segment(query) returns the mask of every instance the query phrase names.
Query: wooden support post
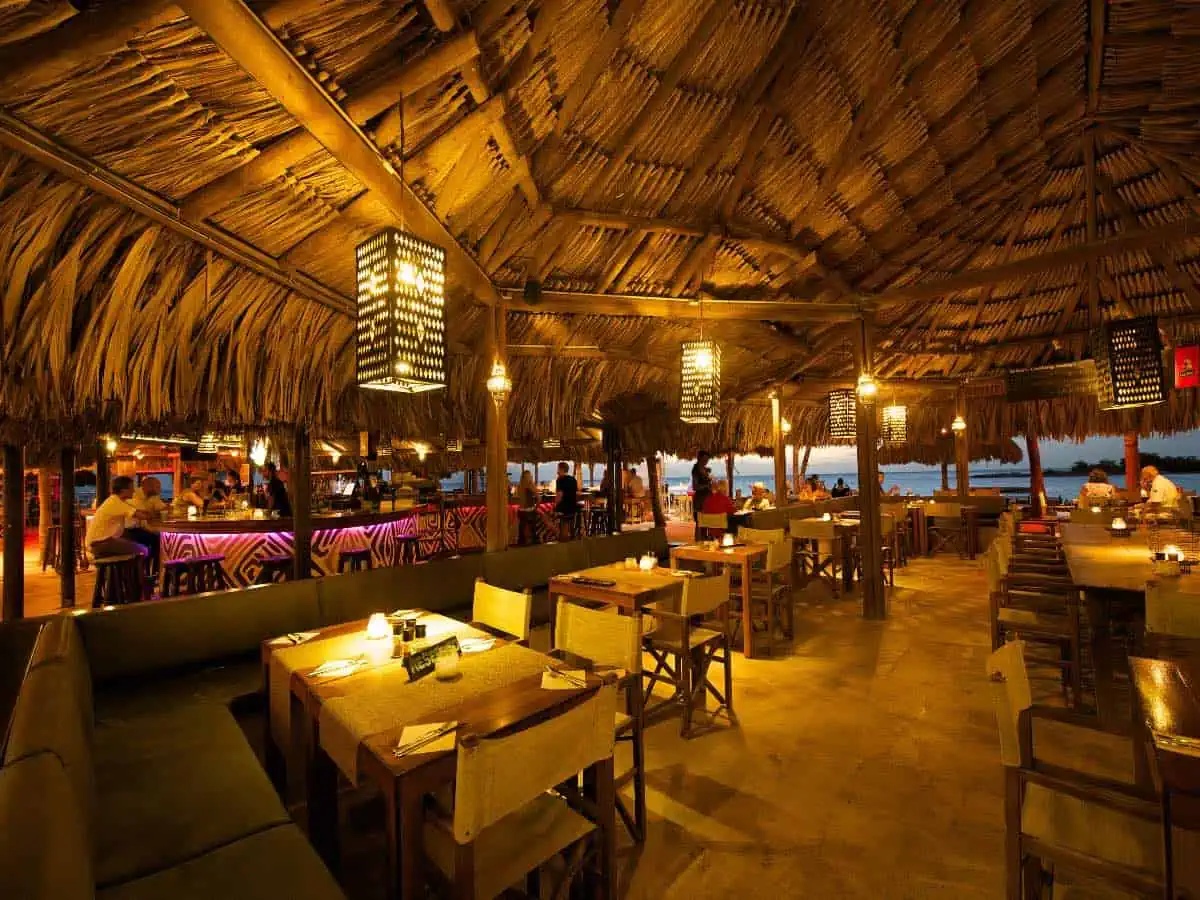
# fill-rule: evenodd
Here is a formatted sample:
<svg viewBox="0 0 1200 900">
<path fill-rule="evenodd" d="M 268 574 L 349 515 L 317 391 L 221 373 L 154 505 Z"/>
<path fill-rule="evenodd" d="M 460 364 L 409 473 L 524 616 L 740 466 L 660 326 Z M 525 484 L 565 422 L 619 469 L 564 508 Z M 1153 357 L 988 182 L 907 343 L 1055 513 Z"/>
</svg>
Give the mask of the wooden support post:
<svg viewBox="0 0 1200 900">
<path fill-rule="evenodd" d="M 1132 501 L 1137 501 L 1140 497 L 1140 465 L 1139 436 L 1137 432 L 1129 432 L 1124 435 L 1125 469 L 1125 487 L 1128 497 Z"/>
<path fill-rule="evenodd" d="M 655 527 L 662 528 L 666 524 L 662 506 L 662 500 L 660 490 L 659 465 L 658 454 L 655 452 L 650 454 L 647 458 L 648 485 L 651 497 L 652 514 Z"/>
<path fill-rule="evenodd" d="M 799 477 L 800 481 L 804 481 L 807 471 L 812 447 L 806 445 L 799 471 Z"/>
<path fill-rule="evenodd" d="M 46 551 L 49 530 L 53 524 L 53 473 L 49 466 L 43 464 L 38 470 L 39 527 L 39 548 L 43 557 Z"/>
<path fill-rule="evenodd" d="M 492 399 L 488 402 L 486 423 L 487 551 L 492 552 L 507 550 L 509 543 L 508 514 L 509 506 L 507 467 L 507 420 L 508 398 Z M 506 312 L 503 304 L 487 312 L 487 336 L 492 361 L 506 364 Z M 534 466 L 535 482 L 539 482 L 537 465 Z"/>
<path fill-rule="evenodd" d="M 735 469 L 735 464 L 736 454 L 731 450 L 726 457 L 727 491 L 727 495 L 732 499 L 735 495 L 734 485 Z"/>
<path fill-rule="evenodd" d="M 300 426 L 295 429 L 293 455 L 290 477 L 292 490 L 294 553 L 294 578 L 299 580 L 311 577 L 312 518 L 311 513 L 311 448 L 308 428 Z"/>
<path fill-rule="evenodd" d="M 96 494 L 96 508 L 110 495 L 111 487 L 111 466 L 105 439 L 101 438 L 96 445 L 96 477 L 97 481 Z"/>
<path fill-rule="evenodd" d="M 622 451 L 619 432 L 615 425 L 605 424 L 602 427 L 603 445 L 607 455 L 607 472 L 610 484 L 608 499 L 613 533 L 621 533 L 624 515 L 621 479 L 622 465 Z"/>
<path fill-rule="evenodd" d="M 1031 502 L 1035 517 L 1040 517 L 1046 513 L 1042 505 L 1042 500 L 1045 490 L 1044 477 L 1041 460 L 1036 415 L 1031 412 L 1028 417 L 1025 435 L 1030 478 Z"/>
<path fill-rule="evenodd" d="M 773 452 L 774 478 L 774 489 L 776 506 L 786 505 L 788 492 L 787 483 L 787 463 L 782 426 L 781 405 L 781 388 L 773 391 L 771 397 Z"/>
<path fill-rule="evenodd" d="M 792 478 L 793 492 L 799 496 L 801 484 L 803 480 L 801 472 L 800 457 L 800 447 L 798 443 L 792 444 L 792 466 L 793 474 Z"/>
<path fill-rule="evenodd" d="M 970 455 L 968 429 L 955 432 L 956 487 L 959 500 L 964 502 L 969 496 L 969 463 Z M 960 390 L 957 406 L 957 414 L 965 419 L 965 400 Z"/>
<path fill-rule="evenodd" d="M 866 402 L 856 399 L 857 452 L 860 512 L 859 547 L 862 564 L 863 616 L 867 619 L 884 619 L 888 615 L 882 565 L 882 542 L 878 477 L 878 431 L 875 401 Z M 869 324 L 864 321 L 859 340 L 855 341 L 856 370 L 860 372 L 870 371 L 872 333 Z"/>
<path fill-rule="evenodd" d="M 75 447 L 63 447 L 60 453 L 60 537 L 59 542 L 61 605 L 65 608 L 73 608 L 75 604 L 75 559 L 76 555 L 75 524 L 76 519 L 75 498 Z"/>
<path fill-rule="evenodd" d="M 941 462 L 941 491 L 949 491 L 949 476 L 948 469 L 949 467 L 948 460 L 944 459 Z"/>
<path fill-rule="evenodd" d="M 3 451 L 4 487 L 3 611 L 0 617 L 4 622 L 24 618 L 24 476 L 22 447 L 5 443 Z"/>
</svg>

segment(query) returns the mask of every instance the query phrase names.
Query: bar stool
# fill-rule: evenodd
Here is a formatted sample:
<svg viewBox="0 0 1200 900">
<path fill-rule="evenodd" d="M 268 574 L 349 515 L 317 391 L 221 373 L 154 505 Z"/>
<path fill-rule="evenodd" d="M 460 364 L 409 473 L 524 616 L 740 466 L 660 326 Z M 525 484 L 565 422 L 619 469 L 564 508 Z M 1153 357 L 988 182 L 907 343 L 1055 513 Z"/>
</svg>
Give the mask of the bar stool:
<svg viewBox="0 0 1200 900">
<path fill-rule="evenodd" d="M 343 550 L 339 553 L 338 564 L 338 573 L 343 574 L 348 563 L 352 572 L 356 572 L 365 568 L 370 571 L 373 567 L 370 547 Z"/>
<path fill-rule="evenodd" d="M 403 565 L 415 565 L 419 553 L 419 538 L 415 535 L 407 535 L 396 538 L 396 564 Z"/>
<path fill-rule="evenodd" d="M 96 574 L 92 604 L 93 608 L 122 605 L 140 601 L 143 596 L 143 557 L 136 553 L 116 556 L 95 558 Z"/>
<path fill-rule="evenodd" d="M 602 506 L 594 506 L 590 508 L 587 532 L 589 536 L 599 536 L 606 535 L 611 531 L 608 509 Z"/>
<path fill-rule="evenodd" d="M 61 528 L 57 525 L 50 525 L 47 531 L 45 542 L 42 549 L 41 569 L 44 573 L 49 566 L 57 571 L 59 567 L 58 558 L 59 535 Z"/>
<path fill-rule="evenodd" d="M 290 554 L 264 557 L 260 562 L 261 567 L 255 584 L 269 584 L 279 580 L 276 576 L 281 576 L 283 581 L 291 580 L 293 575 L 293 558 Z"/>
<path fill-rule="evenodd" d="M 230 585 L 221 565 L 226 557 L 220 554 L 211 554 L 165 561 L 162 565 L 163 571 L 162 597 L 166 597 L 225 589 Z M 186 590 L 183 588 L 186 579 Z"/>
</svg>

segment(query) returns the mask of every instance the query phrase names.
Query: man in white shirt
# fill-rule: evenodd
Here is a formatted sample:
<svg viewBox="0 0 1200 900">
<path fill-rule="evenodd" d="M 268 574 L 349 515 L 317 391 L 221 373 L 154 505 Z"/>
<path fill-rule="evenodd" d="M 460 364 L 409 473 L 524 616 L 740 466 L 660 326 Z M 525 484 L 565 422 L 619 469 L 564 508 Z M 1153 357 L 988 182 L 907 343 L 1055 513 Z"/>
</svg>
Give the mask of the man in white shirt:
<svg viewBox="0 0 1200 900">
<path fill-rule="evenodd" d="M 161 499 L 161 484 L 158 478 L 151 476 L 142 479 L 141 485 L 133 492 L 131 503 L 135 509 L 145 511 L 154 519 L 160 519 L 168 508 L 167 504 Z"/>
<path fill-rule="evenodd" d="M 112 492 L 96 511 L 87 529 L 86 542 L 93 557 L 99 557 L 134 554 L 142 556 L 147 555 L 147 548 L 125 536 L 126 529 L 135 527 L 135 523 L 149 519 L 149 513 L 136 509 L 131 502 L 134 491 L 133 479 L 126 476 L 119 476 L 112 481 Z"/>
<path fill-rule="evenodd" d="M 1148 492 L 1147 503 L 1163 509 L 1174 509 L 1177 505 L 1179 497 L 1178 488 L 1168 479 L 1159 472 L 1155 466 L 1147 466 L 1141 470 L 1141 486 Z"/>
</svg>

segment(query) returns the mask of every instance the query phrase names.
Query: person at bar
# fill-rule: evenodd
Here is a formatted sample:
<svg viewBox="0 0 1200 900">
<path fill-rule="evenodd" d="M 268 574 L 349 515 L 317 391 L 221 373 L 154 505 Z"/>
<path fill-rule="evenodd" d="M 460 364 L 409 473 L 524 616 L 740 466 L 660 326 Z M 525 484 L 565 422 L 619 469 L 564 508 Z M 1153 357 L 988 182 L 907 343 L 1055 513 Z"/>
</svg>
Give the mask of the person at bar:
<svg viewBox="0 0 1200 900">
<path fill-rule="evenodd" d="M 134 480 L 127 476 L 117 476 L 112 482 L 110 495 L 100 504 L 88 526 L 85 541 L 93 558 L 127 555 L 135 555 L 145 558 L 149 553 L 148 548 L 128 534 L 129 530 L 137 528 L 137 523 L 150 520 L 150 513 L 136 508 L 132 502 L 134 491 Z"/>
<path fill-rule="evenodd" d="M 1147 493 L 1147 505 L 1151 511 L 1166 510 L 1174 510 L 1178 504 L 1179 492 L 1176 485 L 1160 473 L 1156 467 L 1152 465 L 1144 467 L 1141 471 L 1141 486 Z"/>
<path fill-rule="evenodd" d="M 691 471 L 694 521 L 698 523 L 699 513 L 703 510 L 704 504 L 713 491 L 713 482 L 709 466 L 710 454 L 705 450 L 700 450 L 697 455 L 696 462 Z"/>
<path fill-rule="evenodd" d="M 838 498 L 851 495 L 851 488 L 845 483 L 843 478 L 839 477 L 831 491 L 831 497 Z M 802 499 L 812 499 L 812 487 L 806 481 L 802 486 L 802 494 L 807 488 L 807 496 Z M 880 476 L 882 482 L 882 472 Z"/>
<path fill-rule="evenodd" d="M 555 512 L 558 520 L 559 534 L 559 540 L 563 542 L 572 538 L 575 520 L 578 513 L 578 484 L 575 478 L 569 474 L 569 464 L 565 461 L 559 463 L 557 469 L 558 474 L 555 484 L 556 495 Z"/>
<path fill-rule="evenodd" d="M 204 483 L 202 479 L 193 478 L 188 489 L 182 492 L 175 502 L 182 507 L 194 506 L 199 511 L 203 511 L 207 503 L 207 499 L 204 493 Z"/>
<path fill-rule="evenodd" d="M 292 516 L 292 510 L 287 490 L 283 481 L 279 478 L 277 465 L 273 462 L 266 462 L 264 470 L 267 477 L 266 490 L 266 497 L 267 509 L 281 517 L 287 518 Z"/>
<path fill-rule="evenodd" d="M 538 493 L 533 474 L 529 469 L 523 469 L 518 483 L 515 489 L 514 500 L 517 506 L 518 528 L 518 545 L 523 546 L 529 544 L 537 543 L 537 509 Z"/>
<path fill-rule="evenodd" d="M 1088 481 L 1082 485 L 1078 500 L 1079 506 L 1088 506 L 1110 502 L 1116 499 L 1116 489 L 1109 481 L 1106 473 L 1101 469 L 1096 468 L 1089 472 Z"/>
<path fill-rule="evenodd" d="M 627 471 L 628 476 L 627 481 L 627 492 L 630 497 L 634 499 L 643 499 L 645 496 L 645 486 L 642 479 L 634 467 L 630 465 Z"/>
<path fill-rule="evenodd" d="M 161 482 L 156 476 L 148 476 L 143 478 L 140 485 L 132 494 L 131 503 L 135 509 L 146 512 L 150 520 L 161 520 L 169 507 L 161 496 Z"/>
</svg>

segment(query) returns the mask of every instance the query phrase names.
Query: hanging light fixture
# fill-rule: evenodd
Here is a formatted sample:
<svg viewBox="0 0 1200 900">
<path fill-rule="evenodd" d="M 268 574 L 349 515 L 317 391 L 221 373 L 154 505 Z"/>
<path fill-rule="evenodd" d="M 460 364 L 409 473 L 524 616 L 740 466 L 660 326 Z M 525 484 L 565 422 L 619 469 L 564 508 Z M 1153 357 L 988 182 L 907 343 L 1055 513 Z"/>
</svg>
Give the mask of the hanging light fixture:
<svg viewBox="0 0 1200 900">
<path fill-rule="evenodd" d="M 198 453 L 207 454 L 214 454 L 218 452 L 217 437 L 214 433 L 203 433 L 200 438 L 196 448 Z"/>
<path fill-rule="evenodd" d="M 1109 322 L 1092 333 L 1092 348 L 1097 370 L 1098 398 L 1100 410 L 1113 410 L 1153 405 L 1164 402 L 1167 398 L 1162 358 L 1162 344 L 1156 317 L 1141 317 L 1132 319 Z"/>
<path fill-rule="evenodd" d="M 893 446 L 906 444 L 907 440 L 907 406 L 894 404 L 883 407 L 881 421 L 881 436 L 884 443 Z"/>
<path fill-rule="evenodd" d="M 829 410 L 828 425 L 831 438 L 837 440 L 855 440 L 857 436 L 856 422 L 855 391 L 847 389 L 838 389 L 830 392 L 828 396 L 828 406 Z"/>
<path fill-rule="evenodd" d="M 118 443 L 116 439 L 110 436 L 105 439 L 104 444 L 104 448 L 106 455 L 111 456 L 115 454 L 118 448 Z"/>
<path fill-rule="evenodd" d="M 499 360 L 494 360 L 490 375 L 486 383 L 487 388 L 497 406 L 504 403 L 512 389 L 512 383 L 507 373 L 504 363 Z"/>
<path fill-rule="evenodd" d="M 256 465 L 260 467 L 264 465 L 267 459 L 267 448 L 265 442 L 261 440 L 256 440 L 253 445 L 250 454 L 251 461 Z"/>
<path fill-rule="evenodd" d="M 956 415 L 950 427 L 955 434 L 960 434 L 967 429 L 967 424 L 961 414 Z"/>
<path fill-rule="evenodd" d="M 856 392 L 859 400 L 865 404 L 869 404 L 874 403 L 879 390 L 879 386 L 875 379 L 867 372 L 863 372 L 858 376 L 856 388 Z"/>
<path fill-rule="evenodd" d="M 360 387 L 403 393 L 415 393 L 446 388 L 446 354 L 444 298 L 445 250 L 403 229 L 403 219 L 400 228 L 386 228 L 358 245 L 356 252 L 357 274 L 357 381 Z M 403 181 L 405 148 L 404 115 L 401 109 L 400 121 L 399 178 Z"/>
<path fill-rule="evenodd" d="M 783 435 L 787 435 L 791 433 L 792 427 L 790 421 L 785 418 L 781 418 L 780 430 Z"/>
<path fill-rule="evenodd" d="M 714 424 L 720 421 L 720 408 L 721 351 L 715 341 L 703 340 L 683 342 L 681 361 L 681 402 L 680 417 L 683 422 L 693 424 Z"/>
</svg>

